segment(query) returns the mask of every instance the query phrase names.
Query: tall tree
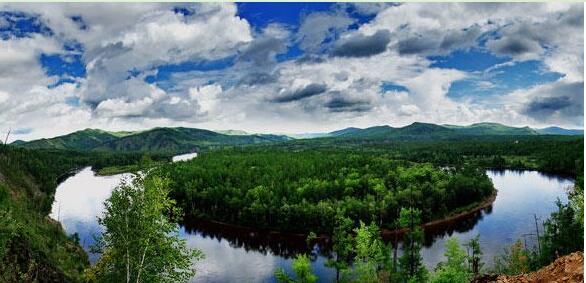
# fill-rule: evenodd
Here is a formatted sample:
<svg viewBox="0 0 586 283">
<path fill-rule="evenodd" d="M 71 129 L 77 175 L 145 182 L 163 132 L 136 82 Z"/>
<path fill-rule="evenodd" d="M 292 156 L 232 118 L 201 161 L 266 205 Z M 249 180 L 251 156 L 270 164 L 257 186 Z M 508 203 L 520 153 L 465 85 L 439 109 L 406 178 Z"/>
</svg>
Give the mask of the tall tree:
<svg viewBox="0 0 586 283">
<path fill-rule="evenodd" d="M 373 223 L 367 226 L 364 222 L 360 222 L 360 227 L 355 229 L 355 248 L 354 269 L 353 269 L 349 279 L 355 282 L 378 282 L 379 275 L 379 271 L 383 269 L 388 258 L 387 254 L 385 251 L 386 248 L 380 236 L 380 231 L 377 225 Z"/>
<path fill-rule="evenodd" d="M 336 217 L 336 221 L 332 235 L 332 248 L 334 255 L 334 257 L 326 262 L 326 266 L 335 268 L 336 272 L 336 282 L 340 282 L 340 272 L 349 268 L 349 264 L 350 256 L 352 252 L 353 238 L 350 233 L 353 227 L 353 221 L 350 219 L 344 216 L 342 212 L 338 211 Z"/>
<path fill-rule="evenodd" d="M 469 268 L 475 276 L 479 273 L 481 268 L 482 268 L 483 264 L 481 261 L 481 256 L 482 258 L 483 253 L 480 246 L 480 240 L 479 242 L 480 235 L 478 235 L 473 238 L 467 243 L 465 245 L 467 249 L 468 253 L 468 260 Z"/>
<path fill-rule="evenodd" d="M 405 234 L 403 242 L 403 254 L 399 260 L 400 270 L 401 275 L 404 281 L 410 281 L 423 282 L 427 280 L 428 272 L 423 264 L 422 257 L 420 253 L 423 243 L 423 232 L 420 226 L 420 219 L 421 211 L 415 208 L 402 208 L 400 212 L 400 220 L 401 227 L 409 229 Z"/>
<path fill-rule="evenodd" d="M 178 225 L 176 221 L 181 212 L 174 206 L 174 201 L 168 198 L 167 180 L 155 176 L 144 179 L 141 175 L 136 175 L 130 183 L 126 179 L 113 191 L 111 196 L 105 203 L 105 211 L 99 222 L 105 229 L 101 237 L 94 247 L 94 251 L 101 252 L 102 256 L 96 265 L 86 272 L 90 281 L 107 282 L 186 282 L 196 273 L 191 262 L 202 257 L 202 253 L 197 250 L 191 250 L 186 247 L 186 242 L 178 236 Z"/>
</svg>

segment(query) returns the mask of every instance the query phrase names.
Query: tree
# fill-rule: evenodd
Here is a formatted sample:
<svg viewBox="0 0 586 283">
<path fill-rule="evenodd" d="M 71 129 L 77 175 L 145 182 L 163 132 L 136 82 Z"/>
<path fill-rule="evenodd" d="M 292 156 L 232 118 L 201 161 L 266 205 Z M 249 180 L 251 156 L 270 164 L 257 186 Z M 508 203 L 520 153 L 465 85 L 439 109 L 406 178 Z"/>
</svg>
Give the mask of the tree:
<svg viewBox="0 0 586 283">
<path fill-rule="evenodd" d="M 155 176 L 147 178 L 137 174 L 130 183 L 125 179 L 112 193 L 111 197 L 105 201 L 105 211 L 99 222 L 105 229 L 92 250 L 103 253 L 97 264 L 88 270 L 87 274 L 89 281 L 106 282 L 185 282 L 195 274 L 192 261 L 202 258 L 202 253 L 197 250 L 191 250 L 186 247 L 186 242 L 178 236 L 178 226 L 176 221 L 181 212 L 174 206 L 174 201 L 167 197 L 168 192 L 166 180 Z"/>
<path fill-rule="evenodd" d="M 336 269 L 336 282 L 339 282 L 340 278 L 340 272 L 344 270 L 348 269 L 349 265 L 350 255 L 352 251 L 353 238 L 350 232 L 353 226 L 353 221 L 345 216 L 339 210 L 336 216 L 336 221 L 332 235 L 332 242 L 333 244 L 332 249 L 334 254 L 334 258 L 327 260 L 326 265 L 327 267 L 331 267 Z"/>
<path fill-rule="evenodd" d="M 297 256 L 293 261 L 292 265 L 295 275 L 295 279 L 291 277 L 281 268 L 275 272 L 275 276 L 278 281 L 284 283 L 315 283 L 318 278 L 313 273 L 310 260 L 308 256 L 304 254 Z"/>
<path fill-rule="evenodd" d="M 481 257 L 483 253 L 481 249 L 479 239 L 480 235 L 477 235 L 477 236 L 473 238 L 465 245 L 467 249 L 468 253 L 468 260 L 469 268 L 475 276 L 479 273 L 481 268 L 482 268 L 483 264 L 481 261 Z"/>
<path fill-rule="evenodd" d="M 517 241 L 509 247 L 505 249 L 503 254 L 497 257 L 495 257 L 494 264 L 495 273 L 502 273 L 510 275 L 515 275 L 528 272 L 530 268 L 529 264 L 529 253 L 525 250 L 521 241 Z"/>
<path fill-rule="evenodd" d="M 360 226 L 353 231 L 356 233 L 355 240 L 355 249 L 354 268 L 347 275 L 348 279 L 353 282 L 378 282 L 379 271 L 383 269 L 388 258 L 385 252 L 385 246 L 380 237 L 380 231 L 376 224 L 372 223 L 368 226 L 361 221 Z"/>
<path fill-rule="evenodd" d="M 463 249 L 459 245 L 457 238 L 451 236 L 445 244 L 446 251 L 444 255 L 448 261 L 438 263 L 435 274 L 431 277 L 431 282 L 436 283 L 466 283 L 470 281 L 472 274 L 466 265 L 467 256 Z"/>
<path fill-rule="evenodd" d="M 552 213 L 549 219 L 546 220 L 544 224 L 544 233 L 540 238 L 542 245 L 537 267 L 546 265 L 555 260 L 557 257 L 571 253 L 571 252 L 583 250 L 583 244 L 584 236 L 583 231 L 584 227 L 581 221 L 576 219 L 576 212 L 571 204 L 563 204 L 558 200 L 556 203 L 558 207 L 558 211 Z"/>
<path fill-rule="evenodd" d="M 420 226 L 420 219 L 421 211 L 414 208 L 401 208 L 399 220 L 402 228 L 406 228 L 410 230 L 404 236 L 403 254 L 399 260 L 400 271 L 403 281 L 409 281 L 424 282 L 427 278 L 427 271 L 423 263 L 420 252 L 422 248 L 423 240 L 423 232 Z"/>
</svg>

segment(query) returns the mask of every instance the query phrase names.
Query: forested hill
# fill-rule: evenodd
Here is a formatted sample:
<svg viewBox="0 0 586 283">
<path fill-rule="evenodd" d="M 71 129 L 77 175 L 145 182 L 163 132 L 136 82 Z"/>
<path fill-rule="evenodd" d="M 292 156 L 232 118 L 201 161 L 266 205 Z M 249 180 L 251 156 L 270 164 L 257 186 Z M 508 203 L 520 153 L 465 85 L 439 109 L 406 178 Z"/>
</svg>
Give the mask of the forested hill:
<svg viewBox="0 0 586 283">
<path fill-rule="evenodd" d="M 256 134 L 248 135 L 229 135 L 201 129 L 176 127 L 178 128 L 155 128 L 150 130 L 137 132 L 110 132 L 94 129 L 88 129 L 53 138 L 36 140 L 28 142 L 14 142 L 15 145 L 28 148 L 36 148 L 65 149 L 87 151 L 138 151 L 161 152 L 186 152 L 196 150 L 204 147 L 208 147 L 230 145 L 241 145 L 268 142 L 286 141 L 291 138 L 281 135 Z"/>
<path fill-rule="evenodd" d="M 203 129 L 178 127 L 174 128 L 161 127 L 139 132 L 110 132 L 97 129 L 86 129 L 66 135 L 53 138 L 36 140 L 27 142 L 19 141 L 14 142 L 13 145 L 29 148 L 40 149 L 63 149 L 83 151 L 130 151 L 182 153 L 207 148 L 223 146 L 245 145 L 272 142 L 281 142 L 294 139 L 285 135 L 263 134 L 248 134 L 244 131 L 234 130 L 217 132 Z M 512 127 L 495 123 L 479 123 L 466 126 L 448 125 L 415 122 L 407 126 L 401 127 L 392 127 L 387 125 L 370 127 L 365 129 L 351 127 L 327 133 L 303 134 L 295 136 L 307 139 L 325 138 L 361 140 L 400 140 L 405 141 L 457 139 L 488 136 L 529 136 L 552 135 L 583 135 L 583 130 L 570 130 L 557 127 L 553 127 L 542 129 L 535 129 L 528 127 Z"/>
<path fill-rule="evenodd" d="M 512 127 L 496 123 L 479 123 L 466 126 L 450 125 L 441 125 L 416 122 L 404 127 L 376 126 L 363 129 L 357 128 L 349 128 L 328 133 L 326 136 L 332 137 L 355 138 L 392 138 L 415 139 L 423 139 L 431 137 L 438 138 L 449 138 L 467 136 L 517 136 L 555 134 L 560 135 L 575 134 L 579 133 L 574 130 L 566 130 L 561 128 L 557 131 L 553 131 L 544 129 L 540 130 L 527 127 Z"/>
</svg>

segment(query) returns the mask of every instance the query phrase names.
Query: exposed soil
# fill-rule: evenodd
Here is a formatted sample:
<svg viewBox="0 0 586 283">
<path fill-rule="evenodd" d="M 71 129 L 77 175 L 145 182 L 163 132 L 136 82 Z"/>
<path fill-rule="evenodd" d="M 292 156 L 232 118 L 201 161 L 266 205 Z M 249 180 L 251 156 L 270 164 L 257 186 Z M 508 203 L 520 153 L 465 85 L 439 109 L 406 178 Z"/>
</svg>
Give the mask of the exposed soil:
<svg viewBox="0 0 586 283">
<path fill-rule="evenodd" d="M 563 283 L 584 282 L 584 256 L 583 252 L 576 252 L 559 258 L 549 265 L 531 273 L 513 276 L 501 275 L 487 275 L 476 279 L 472 282 L 479 283 L 495 282 L 498 283 L 549 283 Z"/>
</svg>

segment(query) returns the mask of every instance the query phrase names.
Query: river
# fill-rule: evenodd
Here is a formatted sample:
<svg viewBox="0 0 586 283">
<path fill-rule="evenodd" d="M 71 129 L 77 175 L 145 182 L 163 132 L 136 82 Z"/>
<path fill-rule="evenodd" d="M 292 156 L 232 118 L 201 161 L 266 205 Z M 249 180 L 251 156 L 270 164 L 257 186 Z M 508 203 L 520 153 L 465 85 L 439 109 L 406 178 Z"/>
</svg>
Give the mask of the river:
<svg viewBox="0 0 586 283">
<path fill-rule="evenodd" d="M 567 202 L 566 190 L 574 184 L 571 179 L 547 175 L 534 171 L 489 171 L 487 173 L 498 190 L 498 194 L 492 206 L 465 219 L 445 226 L 438 231 L 426 231 L 426 243 L 422 252 L 424 260 L 428 268 L 433 268 L 438 262 L 443 260 L 444 244 L 447 238 L 452 235 L 458 237 L 461 243 L 479 234 L 485 262 L 490 263 L 495 255 L 502 253 L 504 247 L 521 238 L 523 234 L 535 232 L 534 215 L 537 216 L 540 232 L 543 228 L 541 223 L 556 209 L 555 201 L 559 198 L 563 202 Z M 300 251 L 305 251 L 304 240 L 298 237 L 291 237 L 197 221 L 188 221 L 181 229 L 180 234 L 186 239 L 189 246 L 203 251 L 206 259 L 196 263 L 197 273 L 192 282 L 274 282 L 273 273 L 280 266 L 291 273 L 291 256 Z M 97 222 L 97 216 L 101 215 L 103 203 L 109 196 L 112 190 L 127 174 L 108 176 L 98 176 L 88 167 L 62 182 L 56 190 L 55 199 L 50 216 L 61 222 L 68 234 L 79 233 L 81 246 L 87 250 L 93 244 L 94 235 L 100 233 L 101 229 Z M 335 275 L 334 270 L 324 267 L 326 258 L 316 245 L 313 250 L 312 265 L 321 282 L 331 282 Z M 96 262 L 98 255 L 90 254 L 90 262 Z M 535 240 L 529 237 L 528 244 L 533 245 Z"/>
</svg>

